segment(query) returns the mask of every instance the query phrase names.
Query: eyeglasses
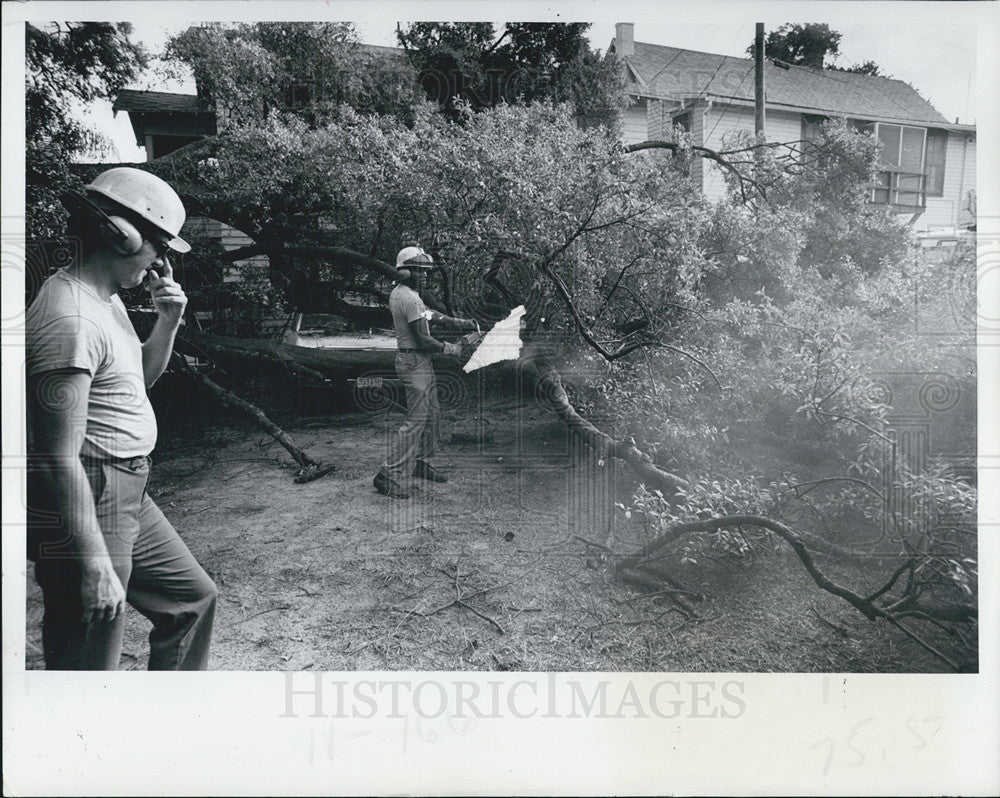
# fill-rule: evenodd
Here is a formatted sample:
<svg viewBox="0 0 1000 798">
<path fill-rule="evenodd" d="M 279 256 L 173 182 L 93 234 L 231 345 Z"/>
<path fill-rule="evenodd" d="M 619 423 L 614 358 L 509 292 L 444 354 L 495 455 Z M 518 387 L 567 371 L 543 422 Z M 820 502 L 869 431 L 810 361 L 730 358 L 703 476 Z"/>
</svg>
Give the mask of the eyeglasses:
<svg viewBox="0 0 1000 798">
<path fill-rule="evenodd" d="M 169 249 L 169 244 L 161 238 L 153 236 L 147 236 L 146 239 L 154 249 L 155 252 L 158 258 L 164 256 Z"/>
</svg>

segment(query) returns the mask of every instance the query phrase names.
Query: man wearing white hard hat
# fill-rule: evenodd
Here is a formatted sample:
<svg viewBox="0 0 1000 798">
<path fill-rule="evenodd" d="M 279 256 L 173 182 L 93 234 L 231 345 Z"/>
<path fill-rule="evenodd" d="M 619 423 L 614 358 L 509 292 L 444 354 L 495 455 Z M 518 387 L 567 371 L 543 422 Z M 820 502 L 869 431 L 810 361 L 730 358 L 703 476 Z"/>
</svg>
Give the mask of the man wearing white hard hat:
<svg viewBox="0 0 1000 798">
<path fill-rule="evenodd" d="M 412 477 L 443 483 L 447 479 L 428 462 L 437 444 L 440 411 L 431 356 L 435 352 L 459 358 L 463 350 L 459 344 L 439 341 L 431 336 L 428 323 L 432 321 L 449 323 L 461 329 L 474 330 L 478 328 L 476 321 L 455 318 L 427 309 L 419 293 L 423 289 L 427 273 L 435 266 L 432 257 L 418 246 L 407 246 L 397 254 L 396 265 L 402 280 L 390 293 L 389 302 L 397 341 L 396 372 L 406 392 L 407 419 L 389 442 L 387 457 L 374 479 L 374 485 L 380 493 L 395 498 L 408 498 L 408 486 Z"/>
<path fill-rule="evenodd" d="M 165 181 L 140 169 L 121 167 L 102 172 L 81 194 L 65 194 L 70 242 L 79 250 L 70 264 L 47 279 L 26 315 L 26 347 L 31 455 L 28 477 L 29 511 L 28 546 L 44 596 L 43 649 L 48 669 L 117 670 L 122 647 L 124 603 L 130 603 L 151 621 L 149 669 L 204 669 L 207 665 L 217 594 L 216 587 L 145 490 L 158 428 L 146 391 L 166 368 L 187 300 L 173 273 L 167 252 L 189 252 L 190 246 L 178 236 L 186 215 L 181 199 Z M 141 285 L 145 278 L 158 319 L 145 343 L 139 340 L 117 292 Z"/>
</svg>

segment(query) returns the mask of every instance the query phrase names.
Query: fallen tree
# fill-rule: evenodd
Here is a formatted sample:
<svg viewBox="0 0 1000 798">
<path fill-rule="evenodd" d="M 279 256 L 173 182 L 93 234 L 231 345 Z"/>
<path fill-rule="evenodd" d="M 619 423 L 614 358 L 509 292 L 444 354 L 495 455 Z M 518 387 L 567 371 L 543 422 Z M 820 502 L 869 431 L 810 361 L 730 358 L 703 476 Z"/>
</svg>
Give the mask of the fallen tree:
<svg viewBox="0 0 1000 798">
<path fill-rule="evenodd" d="M 766 303 L 759 285 L 800 288 L 807 276 L 823 308 L 839 284 L 799 267 L 800 230 L 824 256 L 841 244 L 824 238 L 828 213 L 836 213 L 843 239 L 875 230 L 863 207 L 864 189 L 874 162 L 874 145 L 845 130 L 810 148 L 815 160 L 809 164 L 791 144 L 708 149 L 665 140 L 623 147 L 615 136 L 583 130 L 552 108 L 502 108 L 476 115 L 460 126 L 418 116 L 412 128 L 352 117 L 321 129 L 273 119 L 192 145 L 151 166 L 178 188 L 191 209 L 245 232 L 252 243 L 226 255 L 225 262 L 266 254 L 270 282 L 293 310 L 338 313 L 366 325 L 388 326 L 384 308 L 361 308 L 344 300 L 347 293 L 365 295 L 381 303 L 396 272 L 389 263 L 403 241 L 421 240 L 441 267 L 427 305 L 490 323 L 518 304 L 525 304 L 526 337 L 533 343 L 516 367 L 536 395 L 598 459 L 624 462 L 640 485 L 661 492 L 666 502 L 682 502 L 700 475 L 717 469 L 661 449 L 640 435 L 613 437 L 581 413 L 564 386 L 566 364 L 586 351 L 634 381 L 644 360 L 651 395 L 665 379 L 683 376 L 680 402 L 727 405 L 740 379 L 753 385 L 764 380 L 733 368 L 745 356 L 759 368 L 774 336 L 745 326 L 727 340 L 719 333 Z M 390 355 L 335 355 L 206 334 L 197 343 L 217 359 L 269 365 L 297 380 L 349 379 L 373 368 L 391 373 Z M 803 335 L 788 350 L 816 354 L 797 377 L 791 357 L 788 391 L 818 423 L 842 426 L 862 417 L 838 404 L 856 376 L 841 366 L 844 347 Z M 704 158 L 724 168 L 738 201 L 754 204 L 754 213 L 732 210 L 712 220 L 686 174 L 689 158 Z M 948 620 L 927 595 L 917 596 L 914 577 L 910 593 L 894 600 L 837 592 L 867 618 Z M 761 528 L 786 540 L 823 590 L 840 587 L 807 564 L 814 553 L 855 557 L 859 552 L 762 516 Z M 691 604 L 663 567 L 645 556 L 615 571 L 622 578 L 667 590 Z M 730 318 L 706 319 L 714 300 L 719 307 L 735 295 Z M 801 186 L 782 184 L 783 176 L 802 175 Z M 704 245 L 709 233 L 721 242 L 716 251 Z M 789 213 L 771 212 L 774 201 L 785 202 Z M 721 343 L 730 362 L 714 357 Z M 951 610 L 955 617 L 972 618 L 966 610 Z M 701 338 L 684 335 L 698 324 Z"/>
<path fill-rule="evenodd" d="M 835 556 L 868 556 L 868 552 L 851 549 L 811 535 L 798 534 L 776 520 L 753 515 L 735 515 L 677 525 L 638 551 L 614 560 L 614 571 L 622 580 L 637 586 L 664 593 L 684 612 L 693 616 L 696 610 L 685 595 L 690 593 L 655 562 L 657 554 L 683 537 L 730 527 L 753 526 L 768 530 L 790 545 L 817 586 L 845 600 L 869 620 L 884 619 L 953 669 L 960 670 L 961 665 L 902 624 L 903 619 L 966 623 L 976 619 L 975 606 L 922 601 L 912 579 L 915 558 L 911 558 L 883 587 L 866 597 L 828 578 L 814 561 L 812 551 Z M 617 440 L 583 417 L 571 403 L 558 370 L 539 345 L 515 364 L 526 386 L 554 412 L 570 433 L 592 449 L 600 460 L 614 458 L 626 464 L 640 482 L 669 498 L 677 495 L 690 485 L 687 480 L 657 465 L 652 457 L 630 441 Z M 268 362 L 292 374 L 313 379 L 347 379 L 375 368 L 391 372 L 391 353 L 312 350 L 266 341 L 246 341 L 218 336 L 198 335 L 196 349 L 216 357 L 241 359 L 246 362 Z M 309 479 L 328 472 L 301 451 L 257 408 L 216 385 L 203 375 L 195 375 L 198 380 L 226 402 L 247 412 L 289 451 Z M 908 566 L 911 577 L 901 595 L 889 600 L 890 590 Z M 506 252 L 506 261 L 518 259 Z M 572 300 L 563 293 L 563 301 Z"/>
</svg>

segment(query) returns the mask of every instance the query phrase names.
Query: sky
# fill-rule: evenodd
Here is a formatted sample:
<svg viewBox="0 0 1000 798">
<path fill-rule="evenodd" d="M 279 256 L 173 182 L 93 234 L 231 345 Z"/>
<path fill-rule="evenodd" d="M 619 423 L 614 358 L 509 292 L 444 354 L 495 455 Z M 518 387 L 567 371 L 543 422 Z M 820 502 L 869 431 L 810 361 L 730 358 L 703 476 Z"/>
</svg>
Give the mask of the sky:
<svg viewBox="0 0 1000 798">
<path fill-rule="evenodd" d="M 701 16 L 690 5 L 685 15 L 674 14 L 672 22 L 663 22 L 664 13 L 649 13 L 649 7 L 625 8 L 632 15 L 612 16 L 616 6 L 606 3 L 578 3 L 571 18 L 560 14 L 544 18 L 593 22 L 588 34 L 592 47 L 604 52 L 614 35 L 615 20 L 634 22 L 637 41 L 741 57 L 754 35 L 754 21 L 762 21 L 769 31 L 788 21 L 823 21 L 842 34 L 838 65 L 845 66 L 873 59 L 886 75 L 909 83 L 950 121 L 976 122 L 976 77 L 977 29 L 972 24 L 948 21 L 949 15 L 906 14 L 905 21 L 894 20 L 890 28 L 871 13 L 866 24 L 857 23 L 858 14 L 841 14 L 840 9 L 857 3 L 809 4 L 813 12 L 808 18 L 788 12 L 802 5 L 767 7 L 769 14 L 759 13 L 734 22 L 739 15 L 731 12 L 718 19 L 717 3 Z M 414 8 L 426 6 L 377 3 L 350 7 L 355 13 L 349 17 L 329 14 L 345 5 L 324 5 L 325 12 L 312 18 L 351 19 L 364 43 L 396 46 L 396 20 L 406 23 Z M 97 103 L 85 112 L 87 120 L 111 140 L 121 161 L 145 161 L 144 150 L 136 146 L 126 113 L 113 118 L 109 103 Z M 169 36 L 191 25 L 191 17 L 167 10 L 133 19 L 133 38 L 144 43 L 154 53 L 161 49 Z M 133 88 L 194 93 L 193 83 L 167 83 L 150 73 L 135 83 Z M 491 3 L 489 10 L 523 11 L 505 19 L 538 19 L 538 12 L 528 12 L 528 5 Z M 461 19 L 462 14 L 445 15 L 446 7 L 440 13 L 423 19 Z M 291 18 L 292 14 L 275 15 L 281 4 L 267 4 L 273 18 Z M 465 5 L 466 19 L 476 16 L 469 11 L 483 6 Z M 371 9 L 380 9 L 385 12 L 374 16 Z M 493 20 L 499 30 L 504 20 Z M 873 3 L 868 7 L 882 7 L 887 4 Z M 588 9 L 594 13 L 584 14 L 577 9 Z M 296 18 L 311 18 L 302 12 Z M 905 4 L 892 3 L 897 10 Z"/>
</svg>

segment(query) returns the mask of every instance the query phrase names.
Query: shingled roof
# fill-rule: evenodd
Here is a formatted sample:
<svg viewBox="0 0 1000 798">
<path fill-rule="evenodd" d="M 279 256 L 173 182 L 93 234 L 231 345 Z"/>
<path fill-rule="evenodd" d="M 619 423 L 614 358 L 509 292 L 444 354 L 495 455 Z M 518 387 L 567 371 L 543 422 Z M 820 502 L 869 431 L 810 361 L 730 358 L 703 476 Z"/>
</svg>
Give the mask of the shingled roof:
<svg viewBox="0 0 1000 798">
<path fill-rule="evenodd" d="M 810 112 L 825 112 L 831 115 L 863 119 L 904 121 L 928 124 L 947 124 L 947 120 L 910 85 L 900 80 L 798 66 L 782 69 L 769 61 L 764 64 L 767 107 Z M 634 53 L 624 59 L 631 70 L 629 93 L 675 101 L 705 96 L 714 100 L 754 102 L 754 62 L 750 60 L 639 42 L 634 42 Z"/>
<path fill-rule="evenodd" d="M 144 91 L 125 89 L 120 92 L 112 107 L 113 112 L 123 111 L 137 113 L 161 113 L 165 112 L 186 113 L 211 113 L 212 109 L 196 95 L 149 91 Z"/>
</svg>

